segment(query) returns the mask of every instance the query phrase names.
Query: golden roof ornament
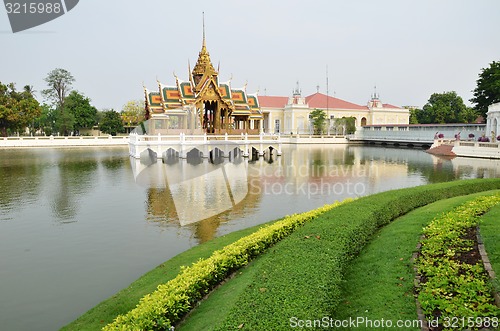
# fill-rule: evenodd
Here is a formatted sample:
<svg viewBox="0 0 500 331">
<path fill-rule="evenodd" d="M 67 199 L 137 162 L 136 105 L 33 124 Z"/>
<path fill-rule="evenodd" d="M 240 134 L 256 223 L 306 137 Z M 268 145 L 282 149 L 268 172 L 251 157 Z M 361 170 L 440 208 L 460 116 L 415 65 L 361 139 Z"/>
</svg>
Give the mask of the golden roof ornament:
<svg viewBox="0 0 500 331">
<path fill-rule="evenodd" d="M 203 11 L 203 37 L 202 48 L 199 54 L 198 60 L 196 64 L 193 69 L 192 74 L 194 79 L 194 83 L 197 85 L 204 74 L 209 70 L 211 75 L 217 75 L 217 73 L 213 66 L 211 62 L 210 56 L 207 50 L 206 45 L 205 30 L 204 15 Z"/>
</svg>

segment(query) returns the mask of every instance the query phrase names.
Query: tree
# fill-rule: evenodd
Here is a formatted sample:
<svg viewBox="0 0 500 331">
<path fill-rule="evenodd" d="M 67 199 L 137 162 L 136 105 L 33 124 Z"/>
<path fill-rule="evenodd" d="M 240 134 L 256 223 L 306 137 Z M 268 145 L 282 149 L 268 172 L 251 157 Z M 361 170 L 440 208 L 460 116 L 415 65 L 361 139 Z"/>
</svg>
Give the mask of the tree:
<svg viewBox="0 0 500 331">
<path fill-rule="evenodd" d="M 410 115 L 409 120 L 409 124 L 417 124 L 419 123 L 418 118 L 418 113 L 419 109 L 411 108 L 413 109 L 409 109 Z"/>
<path fill-rule="evenodd" d="M 335 118 L 334 122 L 334 126 L 337 133 L 346 134 L 351 134 L 355 132 L 356 130 L 356 118 L 354 117 L 343 117 L 341 118 Z"/>
<path fill-rule="evenodd" d="M 122 119 L 119 113 L 112 109 L 110 110 L 106 110 L 102 112 L 101 118 L 99 124 L 99 130 L 103 132 L 114 136 L 118 133 L 120 133 L 124 131 Z"/>
<path fill-rule="evenodd" d="M 316 109 L 312 111 L 311 112 L 309 116 L 312 122 L 314 133 L 315 134 L 323 134 L 326 120 L 327 117 L 325 111 L 321 109 Z"/>
<path fill-rule="evenodd" d="M 477 87 L 473 91 L 474 96 L 470 101 L 474 104 L 476 109 L 480 115 L 486 118 L 486 114 L 488 110 L 488 106 L 494 103 L 500 102 L 500 61 L 493 61 L 488 68 L 482 68 L 477 81 Z"/>
<path fill-rule="evenodd" d="M 431 123 L 458 123 L 463 121 L 463 117 L 462 113 L 466 112 L 466 107 L 461 97 L 457 95 L 455 91 L 450 91 L 452 92 L 436 93 L 432 94 L 428 101 L 424 106 L 421 112 L 417 112 L 417 117 L 420 123 L 424 124 Z"/>
<path fill-rule="evenodd" d="M 25 86 L 24 90 L 21 92 L 16 91 L 14 83 L 12 83 L 5 85 L 0 82 L 0 129 L 2 136 L 7 136 L 7 130 L 14 131 L 20 131 L 26 127 L 40 115 L 41 109 L 39 104 L 32 94 L 32 90 L 29 86 Z"/>
<path fill-rule="evenodd" d="M 145 113 L 144 102 L 140 100 L 131 100 L 126 103 L 123 107 L 121 112 L 123 121 L 126 125 L 131 126 L 136 126 L 140 123 L 146 120 Z"/>
<path fill-rule="evenodd" d="M 48 136 L 53 134 L 57 130 L 55 129 L 56 115 L 56 111 L 47 104 L 42 104 L 41 108 L 41 112 L 40 116 L 35 119 L 33 123 L 33 128 L 35 131 L 39 130 Z"/>
<path fill-rule="evenodd" d="M 475 109 L 470 107 L 466 107 L 464 111 L 460 114 L 460 122 L 463 123 L 472 123 L 476 122 L 477 118 L 479 117 L 479 113 Z"/>
<path fill-rule="evenodd" d="M 57 109 L 63 110 L 66 97 L 72 89 L 72 84 L 75 80 L 71 73 L 65 69 L 57 68 L 49 72 L 45 80 L 48 84 L 49 88 L 42 91 L 42 95 L 49 100 L 53 102 Z"/>
<path fill-rule="evenodd" d="M 65 101 L 64 110 L 73 116 L 74 119 L 73 124 L 73 130 L 78 131 L 84 128 L 90 128 L 96 124 L 97 124 L 97 109 L 89 103 L 91 100 L 83 95 L 76 91 L 72 91 L 67 97 Z"/>
</svg>

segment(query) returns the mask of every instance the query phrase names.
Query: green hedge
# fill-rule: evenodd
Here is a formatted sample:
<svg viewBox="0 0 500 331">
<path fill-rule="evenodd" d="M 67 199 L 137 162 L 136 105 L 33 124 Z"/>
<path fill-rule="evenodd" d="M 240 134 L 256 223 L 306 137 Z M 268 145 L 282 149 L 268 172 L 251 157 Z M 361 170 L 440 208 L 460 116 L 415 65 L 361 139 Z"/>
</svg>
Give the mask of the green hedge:
<svg viewBox="0 0 500 331">
<path fill-rule="evenodd" d="M 257 262 L 259 270 L 246 291 L 242 294 L 225 319 L 213 330 L 231 330 L 242 324 L 249 330 L 290 330 L 289 318 L 294 317 L 305 320 L 317 320 L 326 316 L 336 318 L 336 308 L 343 302 L 342 286 L 346 280 L 344 276 L 347 267 L 377 230 L 398 217 L 414 209 L 442 199 L 500 188 L 500 179 L 472 180 L 435 184 L 381 193 L 361 198 L 323 214 L 314 221 L 305 225 L 274 247 L 271 253 L 263 255 Z M 311 234 L 320 236 L 320 240 L 304 239 Z M 263 287 L 266 292 L 260 292 Z"/>
<path fill-rule="evenodd" d="M 189 267 L 185 267 L 176 278 L 158 287 L 156 291 L 142 298 L 137 307 L 125 315 L 118 316 L 113 323 L 106 326 L 102 330 L 166 330 L 186 314 L 193 306 L 198 301 L 212 289 L 226 278 L 234 271 L 245 265 L 253 258 L 264 252 L 268 248 L 291 233 L 298 227 L 327 211 L 350 200 L 341 203 L 337 202 L 305 213 L 288 216 L 282 220 L 260 229 L 252 234 L 242 238 L 220 250 L 214 252 L 211 257 L 201 260 Z"/>
<path fill-rule="evenodd" d="M 263 303 L 253 308 L 253 314 L 260 308 L 265 307 L 267 316 L 261 316 L 259 320 L 273 320 L 273 315 L 290 316 L 286 305 L 291 305 L 292 309 L 305 312 L 313 308 L 318 312 L 326 309 L 333 312 L 341 297 L 340 289 L 346 265 L 362 248 L 377 228 L 414 209 L 435 201 L 451 197 L 500 188 L 500 179 L 480 179 L 437 184 L 387 192 L 365 197 L 331 210 L 334 205 L 299 215 L 294 215 L 241 239 L 188 268 L 184 269 L 175 279 L 159 287 L 157 291 L 144 297 L 136 308 L 125 315 L 117 317 L 115 321 L 104 328 L 104 330 L 164 330 L 168 328 L 190 310 L 195 303 L 231 273 L 305 223 L 321 214 L 320 219 L 300 228 L 294 236 L 303 236 L 307 231 L 311 233 L 321 232 L 321 239 L 313 243 L 320 248 L 322 256 L 320 260 L 313 254 L 318 251 L 311 248 L 311 241 L 294 242 L 293 250 L 300 251 L 303 265 L 307 265 L 308 277 L 294 279 L 280 286 L 308 286 L 311 280 L 309 275 L 318 273 L 318 278 L 324 283 L 320 289 L 310 288 L 311 291 L 321 291 L 320 297 L 313 303 L 321 307 L 311 306 L 309 302 L 302 297 L 285 300 L 287 304 L 274 307 Z M 291 260 L 288 265 L 283 265 L 279 271 L 296 270 L 295 261 Z M 230 325 L 236 325 L 231 320 Z"/>
<path fill-rule="evenodd" d="M 456 208 L 452 211 L 434 219 L 424 230 L 425 238 L 422 242 L 421 255 L 418 260 L 418 272 L 423 276 L 425 280 L 419 289 L 418 299 L 421 304 L 423 312 L 429 320 L 439 317 L 441 323 L 447 324 L 445 318 L 458 319 L 469 327 L 474 328 L 484 326 L 480 323 L 488 322 L 487 317 L 500 317 L 500 309 L 495 304 L 490 283 L 482 262 L 472 265 L 467 262 L 461 261 L 460 257 L 473 249 L 474 242 L 465 238 L 468 231 L 478 225 L 480 216 L 496 205 L 500 203 L 500 194 L 478 198 Z M 440 316 L 435 316 L 438 312 Z"/>
</svg>

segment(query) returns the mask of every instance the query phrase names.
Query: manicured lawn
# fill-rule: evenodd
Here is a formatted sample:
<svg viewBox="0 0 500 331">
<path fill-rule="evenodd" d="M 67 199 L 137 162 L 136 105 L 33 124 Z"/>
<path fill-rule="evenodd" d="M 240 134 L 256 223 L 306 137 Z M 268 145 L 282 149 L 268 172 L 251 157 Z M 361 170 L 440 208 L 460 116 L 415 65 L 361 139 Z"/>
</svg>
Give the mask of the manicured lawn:
<svg viewBox="0 0 500 331">
<path fill-rule="evenodd" d="M 493 269 L 496 275 L 496 279 L 494 283 L 497 291 L 500 292 L 500 207 L 495 207 L 483 216 L 480 225 L 480 231 L 485 247 L 487 253 Z"/>
<path fill-rule="evenodd" d="M 422 233 L 422 229 L 436 216 L 448 212 L 467 201 L 480 196 L 493 194 L 499 191 L 488 191 L 439 201 L 413 211 L 399 218 L 376 233 L 373 240 L 367 245 L 347 270 L 346 277 L 346 282 L 343 288 L 344 295 L 342 304 L 338 306 L 333 316 L 336 319 L 347 319 L 353 317 L 363 316 L 370 320 L 391 319 L 395 324 L 397 320 L 417 320 L 414 294 L 413 296 L 414 277 L 413 264 L 410 260 Z"/>
</svg>

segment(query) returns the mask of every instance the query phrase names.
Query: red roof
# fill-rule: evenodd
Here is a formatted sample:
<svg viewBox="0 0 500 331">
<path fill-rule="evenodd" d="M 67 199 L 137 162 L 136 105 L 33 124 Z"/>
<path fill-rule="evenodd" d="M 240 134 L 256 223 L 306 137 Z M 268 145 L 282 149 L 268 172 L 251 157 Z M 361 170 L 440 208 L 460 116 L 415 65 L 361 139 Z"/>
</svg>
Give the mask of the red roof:
<svg viewBox="0 0 500 331">
<path fill-rule="evenodd" d="M 259 103 L 260 107 L 277 108 L 284 108 L 287 103 L 288 103 L 288 97 L 278 96 L 258 96 Z"/>
<path fill-rule="evenodd" d="M 389 108 L 402 109 L 401 107 L 396 106 L 389 104 L 383 104 L 384 109 L 385 108 Z"/>
<path fill-rule="evenodd" d="M 343 100 L 320 93 L 316 93 L 306 97 L 306 103 L 308 103 L 309 107 L 314 108 L 321 108 L 326 109 L 328 104 L 329 109 L 335 108 L 333 109 L 348 109 L 363 110 L 367 110 L 367 107 L 348 102 Z"/>
<path fill-rule="evenodd" d="M 316 93 L 306 97 L 306 102 L 310 108 L 317 108 L 326 109 L 327 105 L 329 109 L 365 110 L 368 110 L 368 107 L 356 104 L 337 98 L 333 97 L 320 93 Z M 284 108 L 289 101 L 289 97 L 279 96 L 258 96 L 259 103 L 260 107 L 275 108 Z M 383 104 L 383 108 L 388 108 L 401 109 L 401 107 L 396 106 L 389 104 Z"/>
</svg>

